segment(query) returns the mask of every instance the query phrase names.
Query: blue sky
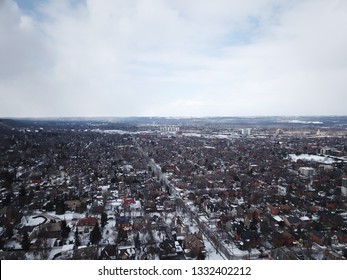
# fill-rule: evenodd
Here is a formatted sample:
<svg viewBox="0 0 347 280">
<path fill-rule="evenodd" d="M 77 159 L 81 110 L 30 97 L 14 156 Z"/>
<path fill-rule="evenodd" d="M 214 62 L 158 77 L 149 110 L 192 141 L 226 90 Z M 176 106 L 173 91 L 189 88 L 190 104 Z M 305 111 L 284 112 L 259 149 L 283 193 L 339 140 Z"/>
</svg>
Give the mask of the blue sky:
<svg viewBox="0 0 347 280">
<path fill-rule="evenodd" d="M 347 65 L 347 1 L 308 0 L 304 1 L 252 0 L 239 1 L 235 0 L 128 0 L 39 0 L 35 1 L 17 0 L 0 0 L 0 117 L 129 116 L 251 116 L 278 115 L 345 115 Z"/>
</svg>

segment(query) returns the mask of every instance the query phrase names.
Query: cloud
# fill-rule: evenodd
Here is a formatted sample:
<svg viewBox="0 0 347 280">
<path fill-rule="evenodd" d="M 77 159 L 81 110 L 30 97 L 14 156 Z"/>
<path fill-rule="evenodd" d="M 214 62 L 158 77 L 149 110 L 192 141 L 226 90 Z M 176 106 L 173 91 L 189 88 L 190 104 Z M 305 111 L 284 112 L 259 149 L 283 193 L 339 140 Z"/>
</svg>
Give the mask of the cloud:
<svg viewBox="0 0 347 280">
<path fill-rule="evenodd" d="M 0 1 L 0 60 L 1 64 L 0 71 L 0 78 L 2 79 L 25 74 L 31 70 L 39 70 L 42 65 L 36 61 L 43 58 L 45 52 L 43 44 L 40 41 L 40 35 L 33 19 L 29 16 L 24 15 L 12 1 Z"/>
<path fill-rule="evenodd" d="M 153 115 L 174 116 L 320 114 L 345 114 L 346 90 L 344 79 L 347 73 L 346 56 L 347 38 L 343 29 L 347 26 L 345 14 L 347 7 L 343 1 L 277 1 L 273 0 L 245 1 L 220 0 L 216 1 L 158 1 L 154 0 L 140 1 L 81 0 L 41 1 L 35 6 L 26 8 L 11 0 L 5 0 L 0 3 L 0 96 L 2 100 L 0 110 L 2 116 L 116 116 Z"/>
</svg>

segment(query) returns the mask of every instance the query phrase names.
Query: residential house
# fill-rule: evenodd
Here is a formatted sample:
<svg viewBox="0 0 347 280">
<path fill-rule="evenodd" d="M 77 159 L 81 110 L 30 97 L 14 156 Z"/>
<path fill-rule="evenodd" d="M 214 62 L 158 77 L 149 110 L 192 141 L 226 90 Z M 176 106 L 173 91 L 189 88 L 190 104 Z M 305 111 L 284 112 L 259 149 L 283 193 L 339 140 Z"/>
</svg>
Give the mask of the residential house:
<svg viewBox="0 0 347 280">
<path fill-rule="evenodd" d="M 82 218 L 77 221 L 76 225 L 80 234 L 85 233 L 90 233 L 94 227 L 98 222 L 98 219 L 94 217 L 85 217 L 87 218 Z"/>
<path fill-rule="evenodd" d="M 293 228 L 297 228 L 301 223 L 301 222 L 300 218 L 299 218 L 295 216 L 286 216 L 288 217 L 284 217 L 284 222 L 287 227 Z"/>
<path fill-rule="evenodd" d="M 311 230 L 308 234 L 311 240 L 322 246 L 325 242 L 324 241 L 325 236 L 323 232 L 316 230 Z"/>
<path fill-rule="evenodd" d="M 203 239 L 202 232 L 189 233 L 188 234 L 186 229 L 185 236 L 184 245 L 185 249 L 188 249 L 196 255 L 200 254 L 200 253 L 204 252 L 205 248 L 204 242 Z"/>
</svg>

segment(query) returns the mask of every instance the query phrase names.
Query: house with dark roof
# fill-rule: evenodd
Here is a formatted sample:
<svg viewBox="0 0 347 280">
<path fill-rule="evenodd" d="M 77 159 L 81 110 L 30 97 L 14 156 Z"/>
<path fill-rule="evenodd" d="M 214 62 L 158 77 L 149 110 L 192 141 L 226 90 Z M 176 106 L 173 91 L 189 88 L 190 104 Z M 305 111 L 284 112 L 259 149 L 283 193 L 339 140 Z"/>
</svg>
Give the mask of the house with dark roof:
<svg viewBox="0 0 347 280">
<path fill-rule="evenodd" d="M 198 231 L 200 232 L 190 233 L 188 235 L 187 231 L 185 235 L 184 245 L 185 249 L 188 249 L 197 255 L 204 251 L 205 247 L 203 239 L 202 232 Z"/>
<path fill-rule="evenodd" d="M 105 246 L 101 252 L 99 259 L 104 260 L 115 260 L 117 258 L 118 250 L 117 252 L 117 247 L 118 246 L 109 244 Z"/>
<path fill-rule="evenodd" d="M 87 218 L 83 218 L 79 219 L 76 225 L 80 233 L 89 233 L 94 227 L 98 222 L 97 218 L 93 217 L 85 217 Z"/>
<path fill-rule="evenodd" d="M 300 218 L 299 218 L 295 216 L 286 216 L 288 217 L 284 217 L 284 222 L 287 227 L 293 228 L 297 228 L 301 223 L 301 222 Z"/>
<path fill-rule="evenodd" d="M 126 216 L 120 216 L 116 218 L 116 228 L 119 229 L 121 228 L 125 230 L 130 230 L 131 228 L 131 226 L 130 217 Z"/>
<path fill-rule="evenodd" d="M 324 243 L 324 238 L 325 236 L 323 232 L 316 230 L 311 230 L 308 234 L 309 237 L 312 241 L 317 243 L 318 244 L 322 246 L 325 242 Z"/>
</svg>

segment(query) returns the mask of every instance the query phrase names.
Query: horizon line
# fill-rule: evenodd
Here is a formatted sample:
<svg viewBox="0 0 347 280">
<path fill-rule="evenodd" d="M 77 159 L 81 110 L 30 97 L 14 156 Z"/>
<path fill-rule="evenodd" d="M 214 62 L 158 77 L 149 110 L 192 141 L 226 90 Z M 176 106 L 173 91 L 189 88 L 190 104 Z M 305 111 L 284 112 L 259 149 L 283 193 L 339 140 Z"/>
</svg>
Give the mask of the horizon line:
<svg viewBox="0 0 347 280">
<path fill-rule="evenodd" d="M 112 118 L 116 119 L 139 118 L 155 118 L 178 119 L 191 119 L 196 118 L 194 119 L 215 118 L 268 118 L 275 117 L 282 118 L 291 117 L 289 118 L 298 117 L 347 117 L 347 115 L 332 114 L 314 115 L 304 115 L 294 114 L 292 115 L 230 115 L 220 116 L 216 115 L 204 116 L 163 116 L 157 115 L 149 116 L 151 115 L 143 116 L 138 116 L 134 115 L 126 116 L 45 116 L 47 117 L 42 116 L 38 117 L 30 116 L 23 117 L 9 116 L 0 117 L 0 120 L 9 119 L 20 119 L 43 120 L 48 119 L 52 120 L 57 119 L 103 119 Z"/>
</svg>

